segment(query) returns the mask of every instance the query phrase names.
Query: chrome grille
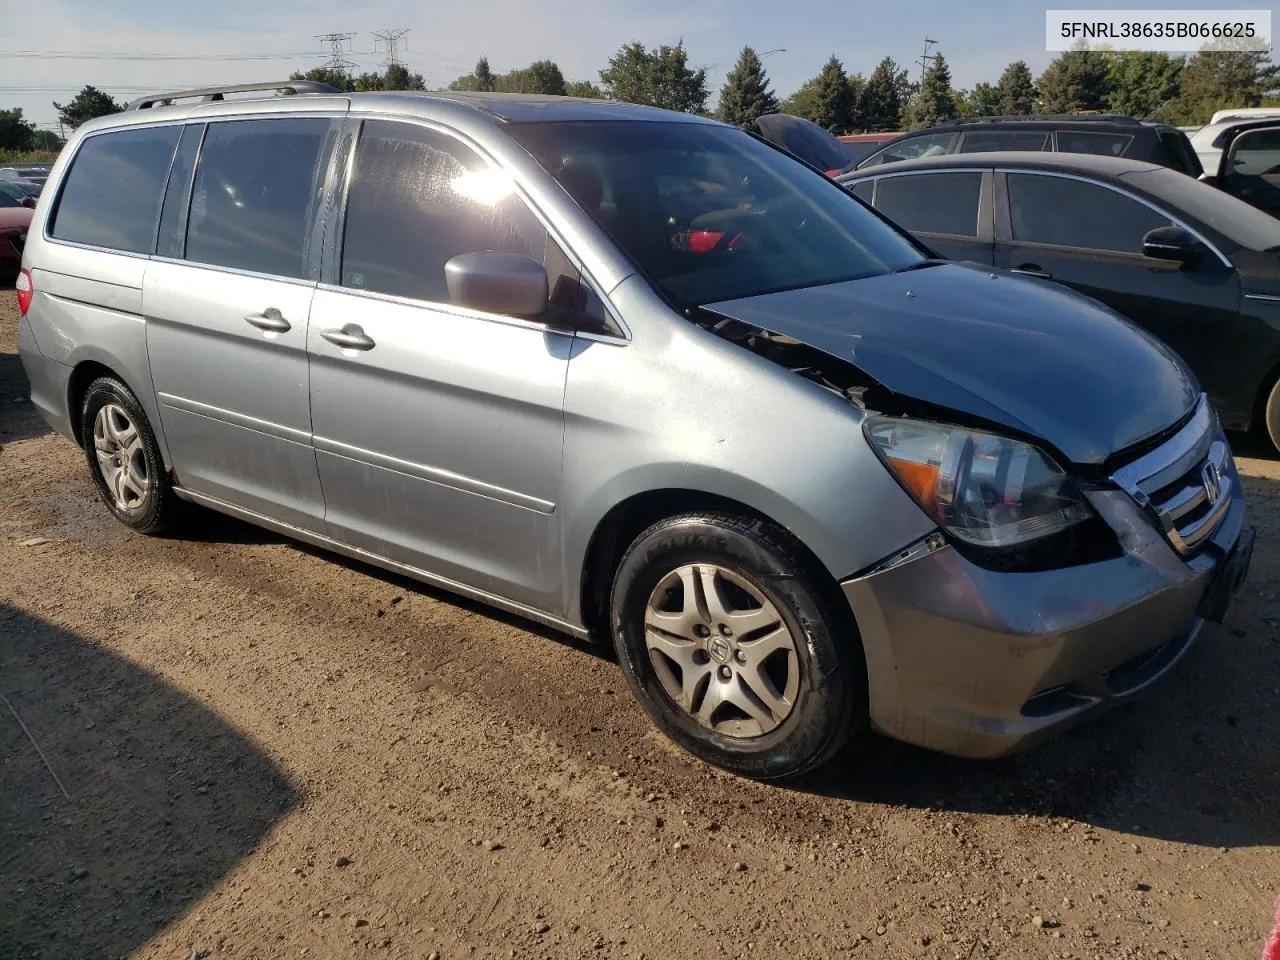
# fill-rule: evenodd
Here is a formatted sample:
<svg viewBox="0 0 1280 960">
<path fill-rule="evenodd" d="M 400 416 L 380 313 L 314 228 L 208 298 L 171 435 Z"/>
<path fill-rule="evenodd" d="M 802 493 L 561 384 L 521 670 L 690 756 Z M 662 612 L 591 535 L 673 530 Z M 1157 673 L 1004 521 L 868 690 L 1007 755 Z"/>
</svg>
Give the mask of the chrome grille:
<svg viewBox="0 0 1280 960">
<path fill-rule="evenodd" d="M 1232 458 L 1227 444 L 1220 438 L 1217 420 L 1206 397 L 1202 395 L 1192 419 L 1164 444 L 1116 471 L 1111 478 L 1153 517 L 1172 546 L 1182 555 L 1193 554 L 1215 532 L 1229 510 L 1232 498 Z"/>
</svg>

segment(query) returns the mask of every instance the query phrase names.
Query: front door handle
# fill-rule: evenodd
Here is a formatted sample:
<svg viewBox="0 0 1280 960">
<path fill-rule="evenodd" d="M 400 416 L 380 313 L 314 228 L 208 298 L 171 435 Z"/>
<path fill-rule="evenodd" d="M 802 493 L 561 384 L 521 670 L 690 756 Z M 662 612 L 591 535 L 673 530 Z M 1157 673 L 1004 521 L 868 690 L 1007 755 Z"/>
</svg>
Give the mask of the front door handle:
<svg viewBox="0 0 1280 960">
<path fill-rule="evenodd" d="M 356 324 L 348 324 L 340 329 L 331 329 L 322 331 L 321 336 L 328 341 L 344 349 L 349 349 L 366 351 L 371 349 L 377 344 Z"/>
<path fill-rule="evenodd" d="M 1052 274 L 1042 270 L 1039 265 L 1031 263 L 1024 263 L 1015 268 L 1011 269 L 1011 273 L 1019 275 L 1048 280 L 1052 279 Z"/>
<path fill-rule="evenodd" d="M 259 314 L 252 314 L 245 316 L 245 320 L 252 325 L 266 332 L 281 333 L 291 330 L 291 325 L 277 308 L 269 307 Z"/>
</svg>

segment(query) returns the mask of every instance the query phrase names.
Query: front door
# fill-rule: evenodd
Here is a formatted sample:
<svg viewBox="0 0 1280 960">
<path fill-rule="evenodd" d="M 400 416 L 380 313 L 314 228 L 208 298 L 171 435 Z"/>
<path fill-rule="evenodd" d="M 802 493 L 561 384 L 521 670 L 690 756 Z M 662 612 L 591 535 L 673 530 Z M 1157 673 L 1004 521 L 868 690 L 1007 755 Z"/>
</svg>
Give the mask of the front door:
<svg viewBox="0 0 1280 960">
<path fill-rule="evenodd" d="M 312 305 L 309 337 L 311 414 L 329 536 L 451 581 L 548 611 L 560 606 L 559 514 L 564 387 L 573 335 L 542 322 L 479 313 L 451 306 L 444 267 L 453 256 L 484 250 L 512 250 L 542 261 L 554 244 L 508 180 L 459 140 L 435 129 L 407 123 L 367 119 L 360 134 L 332 284 L 322 284 Z"/>
<path fill-rule="evenodd" d="M 1270 126 L 1249 128 L 1236 133 L 1224 150 L 1218 182 L 1224 191 L 1274 216 L 1280 216 L 1280 124 Z"/>
<path fill-rule="evenodd" d="M 871 201 L 875 208 L 944 256 L 957 261 L 969 261 L 989 266 L 993 263 L 993 238 L 990 173 L 967 171 L 933 171 L 897 174 L 889 173 L 876 179 Z"/>
<path fill-rule="evenodd" d="M 1061 282 L 1108 305 L 1169 345 L 1187 362 L 1213 400 L 1222 406 L 1235 391 L 1233 361 L 1241 291 L 1237 274 L 1209 250 L 1197 263 L 1185 265 L 1143 256 L 1143 238 L 1150 230 L 1171 224 L 1170 217 L 1127 194 L 1097 182 L 1049 174 L 1011 171 L 1004 175 L 1004 188 L 996 193 L 1007 198 L 1007 204 L 998 204 L 996 265 L 1024 275 Z"/>
<path fill-rule="evenodd" d="M 148 265 L 144 288 L 148 351 L 162 421 L 174 468 L 181 487 L 308 529 L 321 529 L 324 504 L 311 443 L 306 335 L 315 282 L 308 279 L 309 231 L 319 200 L 333 120 L 326 118 L 268 118 L 208 123 L 189 197 L 180 182 L 181 163 L 198 126 L 187 127 L 162 217 L 160 257 Z"/>
</svg>

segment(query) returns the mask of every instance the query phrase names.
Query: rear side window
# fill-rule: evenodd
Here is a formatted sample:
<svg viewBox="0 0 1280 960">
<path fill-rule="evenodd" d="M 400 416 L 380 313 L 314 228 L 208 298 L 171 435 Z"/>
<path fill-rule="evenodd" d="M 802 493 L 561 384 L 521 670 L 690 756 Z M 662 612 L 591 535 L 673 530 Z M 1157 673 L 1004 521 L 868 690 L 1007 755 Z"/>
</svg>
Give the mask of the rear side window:
<svg viewBox="0 0 1280 960">
<path fill-rule="evenodd" d="M 1049 132 L 1021 131 L 988 131 L 966 133 L 960 152 L 966 153 L 1012 151 L 1042 151 L 1046 149 L 1049 139 Z"/>
<path fill-rule="evenodd" d="M 868 204 L 872 204 L 875 180 L 871 179 L 856 181 L 849 190 L 861 200 Z"/>
<path fill-rule="evenodd" d="M 1125 155 L 1133 139 L 1133 135 L 1093 132 L 1059 131 L 1056 134 L 1058 152 L 1082 153 L 1118 157 Z"/>
<path fill-rule="evenodd" d="M 449 136 L 411 124 L 373 120 L 365 122 L 358 147 L 345 218 L 341 284 L 346 287 L 441 303 L 449 303 L 444 264 L 456 255 L 489 250 L 519 253 L 543 263 L 548 234 L 517 194 L 509 177 L 492 168 L 475 152 Z"/>
<path fill-rule="evenodd" d="M 318 118 L 289 118 L 212 123 L 207 127 L 191 198 L 186 248 L 186 260 L 299 279 L 305 275 L 305 241 L 313 205 L 318 197 L 316 187 L 330 120 Z"/>
<path fill-rule="evenodd" d="M 944 234 L 976 238 L 982 174 L 977 172 L 943 172 L 881 178 L 876 195 L 875 207 L 909 232 Z"/>
<path fill-rule="evenodd" d="M 71 165 L 49 228 L 52 238 L 127 252 L 150 254 L 153 250 L 164 187 L 173 153 L 181 132 L 179 125 L 108 132 L 86 138 Z"/>
<path fill-rule="evenodd" d="M 1019 242 L 1057 245 L 1141 255 L 1143 236 L 1152 229 L 1170 225 L 1170 221 L 1145 205 L 1115 191 L 1096 184 L 1058 177 L 1009 173 L 1007 183 L 1014 240 Z"/>
<path fill-rule="evenodd" d="M 907 137 L 894 141 L 859 164 L 859 168 L 895 162 L 903 160 L 924 158 L 949 153 L 957 137 L 956 133 L 943 133 Z"/>
</svg>

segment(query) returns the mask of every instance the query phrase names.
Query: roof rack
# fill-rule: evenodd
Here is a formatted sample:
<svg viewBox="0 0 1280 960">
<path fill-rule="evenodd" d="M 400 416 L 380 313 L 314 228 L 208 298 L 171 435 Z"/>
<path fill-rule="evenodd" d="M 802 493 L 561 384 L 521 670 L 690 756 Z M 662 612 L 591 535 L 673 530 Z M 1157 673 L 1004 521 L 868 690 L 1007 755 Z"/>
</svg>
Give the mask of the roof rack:
<svg viewBox="0 0 1280 960">
<path fill-rule="evenodd" d="M 1129 125 L 1141 125 L 1142 121 L 1129 116 L 1099 113 L 1082 113 L 1078 114 L 1061 114 L 1049 115 L 1045 114 L 1006 116 L 992 116 L 959 118 L 942 123 L 936 126 L 963 125 L 980 123 L 1023 122 L 1104 122 Z"/>
<path fill-rule="evenodd" d="M 342 91 L 326 83 L 303 80 L 288 80 L 275 82 L 241 84 L 171 92 L 139 98 L 126 105 L 126 111 L 147 109 L 171 104 L 174 100 L 199 98 L 201 102 L 223 101 L 226 94 L 273 91 L 288 95 L 305 94 L 338 94 Z"/>
</svg>

